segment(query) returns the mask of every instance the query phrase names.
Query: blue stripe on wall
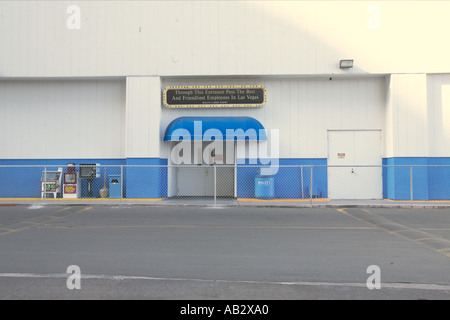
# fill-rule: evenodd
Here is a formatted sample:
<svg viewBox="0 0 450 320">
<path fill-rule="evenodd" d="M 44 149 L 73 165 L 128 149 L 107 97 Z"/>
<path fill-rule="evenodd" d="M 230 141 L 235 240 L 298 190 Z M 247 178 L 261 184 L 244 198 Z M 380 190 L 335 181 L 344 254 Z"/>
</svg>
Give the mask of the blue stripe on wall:
<svg viewBox="0 0 450 320">
<path fill-rule="evenodd" d="M 74 163 L 78 165 L 84 163 L 97 163 L 101 165 L 116 166 L 106 168 L 106 175 L 120 175 L 120 165 L 153 165 L 162 167 L 125 167 L 123 174 L 124 181 L 123 196 L 129 198 L 158 198 L 167 197 L 167 159 L 155 158 L 130 158 L 126 159 L 54 159 L 36 160 L 28 159 L 0 160 L 0 165 L 31 166 L 41 165 L 41 167 L 0 168 L 0 197 L 40 197 L 40 181 L 45 164 L 48 171 L 57 170 L 58 166 L 64 166 L 68 163 Z M 410 165 L 416 166 L 413 170 L 413 200 L 450 200 L 450 158 L 401 157 L 383 158 L 383 165 L 392 167 L 383 167 L 383 194 L 384 198 L 395 200 L 410 200 Z M 280 159 L 278 171 L 274 178 L 274 198 L 310 198 L 310 165 L 317 166 L 326 166 L 328 159 Z M 243 167 L 237 167 L 237 197 L 242 198 L 250 198 L 255 197 L 255 178 L 260 175 L 260 168 L 252 167 L 246 165 L 265 165 L 265 160 L 254 163 L 251 159 L 245 159 Z M 327 167 L 314 167 L 312 194 L 314 198 L 328 196 L 327 173 Z M 105 170 L 101 168 L 100 177 L 93 181 L 93 197 L 99 197 L 99 190 L 103 187 Z M 81 197 L 87 197 L 87 180 L 81 179 Z M 303 171 L 298 167 L 281 167 L 285 165 L 304 166 Z"/>
<path fill-rule="evenodd" d="M 127 198 L 160 198 L 167 197 L 167 176 L 168 172 L 166 167 L 168 163 L 167 159 L 153 158 L 127 158 L 125 164 L 130 166 L 125 169 L 124 175 L 126 180 L 124 195 Z M 156 167 L 140 167 L 138 166 L 147 166 L 150 165 Z M 131 166 L 137 165 L 138 167 L 133 167 Z"/>
<path fill-rule="evenodd" d="M 0 167 L 0 197 L 28 197 L 37 198 L 41 197 L 40 186 L 42 174 L 46 165 L 46 171 L 57 171 L 59 166 L 66 166 L 69 163 L 75 163 L 75 165 L 86 163 L 98 163 L 101 165 L 110 165 L 119 166 L 125 163 L 123 159 L 1 159 L 0 165 L 29 166 L 41 166 L 39 167 L 21 167 L 13 168 L 9 167 L 3 168 Z M 101 177 L 93 180 L 93 197 L 99 197 L 99 190 L 103 187 L 104 181 L 104 168 L 100 170 Z M 87 197 L 87 180 L 81 179 L 81 197 Z M 112 174 L 120 174 L 120 167 L 111 167 L 106 170 L 107 175 Z M 66 168 L 63 167 L 63 172 L 66 172 Z"/>
<path fill-rule="evenodd" d="M 77 166 L 84 163 L 98 163 L 102 165 L 114 167 L 104 167 L 100 168 L 100 178 L 94 179 L 93 184 L 93 197 L 96 198 L 100 197 L 99 191 L 104 185 L 104 178 L 106 172 L 107 179 L 106 184 L 109 188 L 109 176 L 121 174 L 120 165 L 158 165 L 167 166 L 167 160 L 158 158 L 132 158 L 128 159 L 18 159 L 0 160 L 0 165 L 6 166 L 10 165 L 19 166 L 41 166 L 39 167 L 0 167 L 0 197 L 26 197 L 37 198 L 41 197 L 40 188 L 41 177 L 46 165 L 48 171 L 57 171 L 59 166 L 63 166 L 63 172 L 66 172 L 66 164 L 73 163 Z M 130 167 L 124 168 L 123 177 L 124 178 L 123 195 L 130 198 L 158 198 L 167 196 L 167 168 L 163 167 L 157 168 Z M 87 197 L 87 179 L 81 179 L 81 197 Z"/>
<path fill-rule="evenodd" d="M 445 167 L 428 167 L 428 184 L 429 200 L 450 200 L 450 158 L 428 158 L 428 164 L 434 166 L 447 166 Z"/>
<path fill-rule="evenodd" d="M 383 190 L 384 198 L 395 200 L 411 200 L 411 166 L 415 166 L 412 168 L 413 196 L 413 200 L 450 200 L 450 158 L 403 157 L 395 157 L 391 158 L 383 159 L 383 165 L 389 166 L 383 169 Z M 431 167 L 433 166 L 442 166 L 440 167 Z"/>
</svg>

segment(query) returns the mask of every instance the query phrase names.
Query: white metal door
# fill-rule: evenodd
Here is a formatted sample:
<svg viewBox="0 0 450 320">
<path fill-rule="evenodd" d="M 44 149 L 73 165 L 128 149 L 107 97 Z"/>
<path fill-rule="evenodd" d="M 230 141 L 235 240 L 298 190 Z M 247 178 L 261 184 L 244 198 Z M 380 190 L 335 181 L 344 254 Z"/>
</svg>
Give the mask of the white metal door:
<svg viewBox="0 0 450 320">
<path fill-rule="evenodd" d="M 355 199 L 382 199 L 382 175 L 381 138 L 381 131 L 354 131 L 355 151 L 355 164 L 366 167 L 355 167 L 353 175 L 355 176 L 354 186 L 355 190 Z"/>
<path fill-rule="evenodd" d="M 382 182 L 381 133 L 378 129 L 373 131 L 328 131 L 328 190 L 329 198 L 334 199 L 382 199 Z"/>
<path fill-rule="evenodd" d="M 354 132 L 350 131 L 328 131 L 328 165 L 330 166 L 328 169 L 328 196 L 332 199 L 352 199 L 354 196 L 354 176 L 349 167 L 331 167 L 334 166 L 347 166 L 354 165 L 355 154 L 354 141 Z"/>
</svg>

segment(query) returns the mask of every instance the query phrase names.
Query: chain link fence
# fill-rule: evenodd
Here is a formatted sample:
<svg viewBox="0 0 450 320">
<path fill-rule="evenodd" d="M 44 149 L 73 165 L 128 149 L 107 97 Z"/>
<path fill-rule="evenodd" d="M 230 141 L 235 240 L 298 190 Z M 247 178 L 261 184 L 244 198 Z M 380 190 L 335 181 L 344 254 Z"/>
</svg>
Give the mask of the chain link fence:
<svg viewBox="0 0 450 320">
<path fill-rule="evenodd" d="M 286 202 L 292 201 L 309 203 L 312 207 L 316 202 L 344 199 L 367 199 L 409 202 L 421 201 L 450 202 L 450 166 L 413 165 L 353 166 L 300 165 L 278 166 L 274 169 L 267 166 L 253 165 L 101 165 L 94 166 L 80 165 L 73 166 L 61 165 L 30 165 L 26 166 L 2 165 L 0 169 L 0 201 L 11 200 L 58 201 L 68 200 L 127 201 L 139 201 L 202 205 L 232 205 L 240 202 L 261 201 Z M 264 169 L 272 169 L 273 175 L 263 175 Z"/>
</svg>

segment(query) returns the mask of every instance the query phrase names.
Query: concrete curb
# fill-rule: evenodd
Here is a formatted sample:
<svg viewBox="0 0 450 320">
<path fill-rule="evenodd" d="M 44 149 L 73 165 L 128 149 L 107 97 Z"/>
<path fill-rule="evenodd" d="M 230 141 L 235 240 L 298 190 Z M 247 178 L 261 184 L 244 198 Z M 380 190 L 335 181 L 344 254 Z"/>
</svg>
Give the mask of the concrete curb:
<svg viewBox="0 0 450 320">
<path fill-rule="evenodd" d="M 450 209 L 450 202 L 446 203 L 432 202 L 412 202 L 395 202 L 383 200 L 351 201 L 353 200 L 343 201 L 335 201 L 331 200 L 324 202 L 313 202 L 312 205 L 308 202 L 277 202 L 273 201 L 269 202 L 261 201 L 239 201 L 235 199 L 230 199 L 225 201 L 218 201 L 216 205 L 212 203 L 202 203 L 201 200 L 186 201 L 180 200 L 164 200 L 132 201 L 128 200 L 124 201 L 103 201 L 89 200 L 85 201 L 81 200 L 73 201 L 10 201 L 0 202 L 0 207 L 7 206 L 108 206 L 112 207 L 123 206 L 154 206 L 205 207 L 250 207 L 273 208 L 368 208 L 386 208 L 399 209 L 403 208 L 410 209 Z"/>
</svg>

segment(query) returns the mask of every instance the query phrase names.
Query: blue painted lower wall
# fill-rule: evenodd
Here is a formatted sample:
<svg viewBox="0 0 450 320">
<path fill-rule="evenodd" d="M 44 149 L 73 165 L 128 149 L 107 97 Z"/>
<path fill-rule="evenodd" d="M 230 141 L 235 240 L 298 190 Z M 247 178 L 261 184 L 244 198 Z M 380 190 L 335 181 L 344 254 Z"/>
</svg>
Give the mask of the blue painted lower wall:
<svg viewBox="0 0 450 320">
<path fill-rule="evenodd" d="M 450 200 L 450 158 L 408 157 L 383 158 L 383 163 L 386 167 L 383 168 L 383 192 L 384 198 L 395 200 L 411 200 L 411 167 L 412 165 L 412 192 L 413 200 Z"/>
<path fill-rule="evenodd" d="M 112 175 L 121 175 L 121 165 L 130 165 L 123 168 L 123 197 L 132 198 L 159 198 L 167 196 L 167 166 L 167 160 L 158 158 L 129 158 L 127 159 L 66 159 L 24 160 L 20 159 L 12 160 L 0 160 L 0 193 L 0 197 L 23 197 L 38 198 L 41 196 L 40 189 L 40 183 L 42 174 L 46 165 L 46 171 L 57 171 L 59 166 L 63 166 L 63 172 L 66 172 L 66 164 L 73 163 L 77 166 L 84 163 L 98 163 L 102 166 L 107 167 L 100 167 L 100 177 L 93 180 L 93 198 L 101 197 L 99 191 L 104 185 L 104 178 L 106 173 L 107 180 L 106 182 L 109 189 L 109 181 L 108 177 Z M 88 183 L 86 179 L 81 179 L 81 197 L 88 197 Z M 1 167 L 2 166 L 18 166 L 16 167 Z M 138 165 L 142 167 L 132 167 L 133 165 Z M 148 165 L 156 167 L 143 167 Z"/>
<path fill-rule="evenodd" d="M 429 196 L 430 200 L 450 200 L 450 158 L 429 158 L 427 163 L 431 166 L 428 169 L 428 175 L 429 179 L 428 188 Z M 440 166 L 447 166 L 445 167 L 439 167 Z M 432 167 L 437 165 L 438 167 Z"/>
<path fill-rule="evenodd" d="M 125 159 L 76 159 L 72 160 L 64 159 L 26 160 L 19 159 L 13 160 L 0 160 L 0 197 L 29 197 L 36 198 L 40 197 L 40 181 L 45 165 L 48 171 L 57 170 L 59 166 L 66 166 L 68 162 L 78 165 L 84 163 L 97 163 L 110 167 L 100 168 L 100 178 L 95 179 L 93 183 L 93 198 L 99 197 L 99 190 L 104 186 L 104 176 L 121 175 L 120 168 L 123 164 L 123 197 L 130 198 L 162 198 L 167 197 L 168 183 L 167 159 L 155 158 L 129 158 Z M 413 200 L 450 200 L 450 158 L 403 157 L 383 158 L 383 195 L 384 199 L 401 200 L 411 200 L 411 166 L 413 166 Z M 323 158 L 315 159 L 280 159 L 277 173 L 273 176 L 274 188 L 273 198 L 309 198 L 312 193 L 313 198 L 328 198 L 327 159 Z M 247 159 L 239 163 L 236 171 L 237 193 L 238 198 L 255 198 L 255 178 L 261 174 L 261 168 L 251 165 L 267 165 L 264 161 L 253 161 Z M 87 180 L 81 179 L 81 197 L 87 197 Z M 311 189 L 311 181 L 310 166 L 313 166 L 313 180 Z M 14 165 L 18 167 L 1 167 Z"/>
<path fill-rule="evenodd" d="M 138 198 L 160 198 L 167 197 L 167 186 L 168 176 L 167 166 L 168 162 L 167 159 L 153 158 L 129 158 L 124 162 L 127 166 L 124 170 L 125 184 L 124 197 L 129 199 Z"/>
</svg>

